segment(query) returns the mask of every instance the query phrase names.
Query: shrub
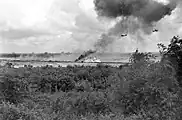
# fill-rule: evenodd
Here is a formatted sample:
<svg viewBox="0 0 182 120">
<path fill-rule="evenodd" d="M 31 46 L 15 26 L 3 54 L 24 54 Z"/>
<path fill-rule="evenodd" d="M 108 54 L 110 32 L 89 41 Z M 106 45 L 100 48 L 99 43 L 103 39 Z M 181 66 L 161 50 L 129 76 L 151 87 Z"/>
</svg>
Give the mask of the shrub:
<svg viewBox="0 0 182 120">
<path fill-rule="evenodd" d="M 22 77 L 23 76 L 17 74 L 15 69 L 11 68 L 6 72 L 5 72 L 3 76 L 1 77 L 1 81 L 0 85 L 1 87 L 0 89 L 3 96 L 5 100 L 13 103 L 18 103 L 23 102 L 24 98 L 25 98 L 29 97 L 28 88 L 28 81 Z"/>
<path fill-rule="evenodd" d="M 129 60 L 131 63 L 140 63 L 141 61 L 142 64 L 150 62 L 152 59 L 155 59 L 155 57 L 152 53 L 148 52 L 148 53 L 139 52 L 137 49 L 131 56 Z"/>
<path fill-rule="evenodd" d="M 43 120 L 43 115 L 41 109 L 29 109 L 27 108 L 23 105 L 22 104 L 16 105 L 9 103 L 2 102 L 4 103 L 0 104 L 0 116 L 1 120 Z"/>
<path fill-rule="evenodd" d="M 119 101 L 121 106 L 124 106 L 124 113 L 125 115 L 138 114 L 143 110 L 145 111 L 143 114 L 147 115 L 142 117 L 147 117 L 155 120 L 154 115 L 158 114 L 157 119 L 164 119 L 169 119 L 170 117 L 175 119 L 177 113 L 179 113 L 180 109 L 178 106 L 179 100 L 178 93 L 176 92 L 180 91 L 180 89 L 177 82 L 175 77 L 175 73 L 173 73 L 168 69 L 166 69 L 164 65 L 160 63 L 156 63 L 154 64 L 149 64 L 149 66 L 145 66 L 142 70 L 140 69 L 131 67 L 127 72 L 126 79 L 126 81 L 122 81 L 121 87 L 119 88 L 123 88 L 122 85 L 126 86 L 125 89 L 127 89 L 126 92 L 123 92 L 123 89 L 118 89 L 116 93 L 116 101 Z"/>
</svg>

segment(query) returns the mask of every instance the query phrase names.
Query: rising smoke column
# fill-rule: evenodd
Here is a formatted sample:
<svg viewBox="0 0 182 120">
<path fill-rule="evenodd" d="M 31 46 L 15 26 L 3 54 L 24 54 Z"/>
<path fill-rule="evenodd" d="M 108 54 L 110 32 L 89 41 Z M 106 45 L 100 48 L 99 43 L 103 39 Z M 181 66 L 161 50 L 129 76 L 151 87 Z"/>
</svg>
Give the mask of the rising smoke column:
<svg viewBox="0 0 182 120">
<path fill-rule="evenodd" d="M 78 57 L 75 61 L 76 62 L 77 62 L 83 59 L 92 54 L 96 52 L 95 50 L 89 50 L 85 52 Z"/>
<path fill-rule="evenodd" d="M 95 49 L 98 50 L 104 49 L 115 40 L 120 34 L 124 33 L 131 34 L 131 35 L 138 34 L 138 31 L 142 31 L 145 34 L 151 34 L 152 32 L 151 30 L 155 23 L 159 21 L 167 15 L 171 15 L 171 13 L 177 6 L 178 0 L 171 0 L 166 4 L 162 3 L 157 0 L 94 0 L 95 8 L 96 11 L 99 17 L 104 17 L 114 19 L 120 18 L 115 25 L 111 28 L 105 33 L 103 33 L 95 44 Z M 139 35 L 136 36 L 140 36 L 139 38 L 140 40 L 143 38 Z M 115 39 L 111 38 L 116 37 Z"/>
</svg>

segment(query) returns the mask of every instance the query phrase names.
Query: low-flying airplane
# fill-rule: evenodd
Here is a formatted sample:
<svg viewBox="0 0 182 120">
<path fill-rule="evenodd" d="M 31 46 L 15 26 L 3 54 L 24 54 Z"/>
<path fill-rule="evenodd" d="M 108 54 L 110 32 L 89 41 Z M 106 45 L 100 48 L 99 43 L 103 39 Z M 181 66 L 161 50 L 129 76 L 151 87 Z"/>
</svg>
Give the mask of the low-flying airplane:
<svg viewBox="0 0 182 120">
<path fill-rule="evenodd" d="M 136 53 L 138 53 L 139 52 L 138 47 L 135 52 Z"/>
<path fill-rule="evenodd" d="M 127 36 L 127 34 L 122 34 L 121 37 L 123 37 Z"/>
<path fill-rule="evenodd" d="M 151 32 L 158 32 L 158 29 L 155 29 Z"/>
</svg>

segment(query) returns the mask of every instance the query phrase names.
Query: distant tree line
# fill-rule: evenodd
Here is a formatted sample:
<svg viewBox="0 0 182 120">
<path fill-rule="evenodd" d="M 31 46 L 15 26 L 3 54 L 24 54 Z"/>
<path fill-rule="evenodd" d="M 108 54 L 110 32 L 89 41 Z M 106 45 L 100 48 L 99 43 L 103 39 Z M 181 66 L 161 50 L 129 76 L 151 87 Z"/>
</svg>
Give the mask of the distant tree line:
<svg viewBox="0 0 182 120">
<path fill-rule="evenodd" d="M 55 55 L 54 53 L 47 53 L 49 52 L 41 53 L 16 53 L 12 52 L 14 53 L 6 53 L 0 54 L 0 57 L 5 58 L 12 58 L 25 57 L 40 57 L 47 58 L 51 57 Z"/>
</svg>

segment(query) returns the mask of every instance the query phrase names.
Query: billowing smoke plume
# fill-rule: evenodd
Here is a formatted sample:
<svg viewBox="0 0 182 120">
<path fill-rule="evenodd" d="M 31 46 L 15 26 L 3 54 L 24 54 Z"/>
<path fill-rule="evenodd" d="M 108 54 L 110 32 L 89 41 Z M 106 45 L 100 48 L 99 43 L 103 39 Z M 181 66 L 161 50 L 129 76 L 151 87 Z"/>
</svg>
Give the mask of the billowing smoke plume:
<svg viewBox="0 0 182 120">
<path fill-rule="evenodd" d="M 99 17 L 104 17 L 113 19 L 117 19 L 120 18 L 115 25 L 111 28 L 105 33 L 103 33 L 95 44 L 95 50 L 104 49 L 122 34 L 126 34 L 133 35 L 140 33 L 138 31 L 142 32 L 146 34 L 151 34 L 153 28 L 152 28 L 155 24 L 155 23 L 159 21 L 167 15 L 171 15 L 172 11 L 176 8 L 178 1 L 179 0 L 169 0 L 167 4 L 162 3 L 164 2 L 159 2 L 159 0 L 96 0 L 94 1 L 95 7 L 95 9 Z M 141 40 L 143 38 L 139 35 L 135 35 L 140 37 Z"/>
<path fill-rule="evenodd" d="M 164 3 L 159 2 L 156 0 L 95 0 L 95 5 L 98 15 L 108 17 L 115 18 L 121 16 L 127 16 L 125 17 L 131 16 L 135 16 L 135 17 L 143 19 L 146 23 L 150 23 L 158 21 L 166 15 L 170 15 L 172 10 L 176 7 L 176 2 L 175 0 L 171 0 L 166 6 Z"/>
<path fill-rule="evenodd" d="M 95 50 L 89 50 L 85 52 L 78 57 L 75 61 L 76 62 L 77 62 L 83 59 L 92 54 L 96 52 Z"/>
</svg>

